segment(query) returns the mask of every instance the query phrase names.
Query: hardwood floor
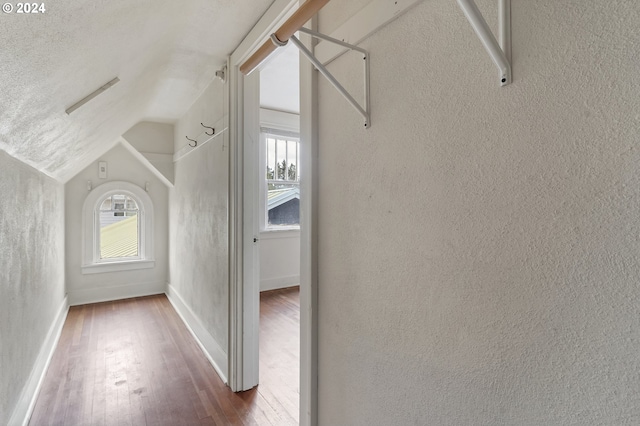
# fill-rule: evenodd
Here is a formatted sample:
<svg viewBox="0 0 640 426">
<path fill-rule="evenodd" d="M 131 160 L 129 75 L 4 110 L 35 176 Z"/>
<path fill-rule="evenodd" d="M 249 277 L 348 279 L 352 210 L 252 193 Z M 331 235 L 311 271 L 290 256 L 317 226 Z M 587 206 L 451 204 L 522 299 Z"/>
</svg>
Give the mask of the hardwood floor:
<svg viewBox="0 0 640 426">
<path fill-rule="evenodd" d="M 299 287 L 272 291 L 261 293 L 260 302 L 260 378 L 259 393 L 287 420 L 284 424 L 298 424 L 299 416 L 299 390 L 300 316 Z"/>
<path fill-rule="evenodd" d="M 30 425 L 276 425 L 298 424 L 298 375 L 290 370 L 298 371 L 299 337 L 299 302 L 297 290 L 266 295 L 261 317 L 261 385 L 247 392 L 234 393 L 222 382 L 164 295 L 73 307 L 69 311 L 60 339 L 42 386 L 31 420 Z"/>
</svg>

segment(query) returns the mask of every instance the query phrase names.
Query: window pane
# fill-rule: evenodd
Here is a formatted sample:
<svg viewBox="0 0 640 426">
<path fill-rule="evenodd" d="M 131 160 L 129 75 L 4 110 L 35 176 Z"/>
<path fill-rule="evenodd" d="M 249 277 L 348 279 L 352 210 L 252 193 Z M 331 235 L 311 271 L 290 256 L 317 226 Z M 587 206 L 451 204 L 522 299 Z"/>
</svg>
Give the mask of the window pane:
<svg viewBox="0 0 640 426">
<path fill-rule="evenodd" d="M 125 196 L 125 208 L 128 210 L 137 210 L 138 208 L 137 203 L 131 197 L 127 196 L 126 198 Z"/>
<path fill-rule="evenodd" d="M 287 145 L 287 141 L 278 139 L 277 142 L 277 148 L 276 152 L 277 156 L 276 158 L 277 162 L 277 175 L 276 179 L 280 179 L 282 180 L 286 179 L 287 159 L 286 161 Z"/>
<path fill-rule="evenodd" d="M 267 192 L 268 225 L 272 227 L 280 225 L 282 226 L 299 225 L 299 185 L 295 184 L 273 184 Z"/>
<path fill-rule="evenodd" d="M 288 180 L 297 181 L 297 141 L 287 141 L 287 170 L 286 179 Z"/>
<path fill-rule="evenodd" d="M 275 179 L 275 174 L 276 152 L 276 143 L 275 139 L 271 138 L 267 138 L 267 174 L 266 178 L 270 180 Z"/>
<path fill-rule="evenodd" d="M 136 213 L 128 217 L 123 216 L 117 217 L 118 221 L 104 226 L 101 221 L 100 238 L 100 255 L 101 259 L 132 257 L 138 257 L 138 217 Z"/>
<path fill-rule="evenodd" d="M 138 210 L 137 204 L 135 200 L 128 196 L 120 194 L 116 194 L 106 198 L 102 203 L 100 207 L 100 211 L 113 211 L 134 210 Z"/>
<path fill-rule="evenodd" d="M 299 141 L 271 135 L 265 137 L 266 143 L 266 177 L 267 181 L 266 190 L 266 207 L 267 227 L 272 229 L 281 226 L 294 226 L 299 225 L 299 180 L 300 176 L 299 163 L 300 154 Z"/>
<path fill-rule="evenodd" d="M 116 194 L 106 198 L 101 204 L 100 211 L 100 259 L 107 259 L 129 257 L 136 257 L 139 255 L 138 228 L 138 206 L 135 200 L 128 196 L 121 194 Z"/>
</svg>

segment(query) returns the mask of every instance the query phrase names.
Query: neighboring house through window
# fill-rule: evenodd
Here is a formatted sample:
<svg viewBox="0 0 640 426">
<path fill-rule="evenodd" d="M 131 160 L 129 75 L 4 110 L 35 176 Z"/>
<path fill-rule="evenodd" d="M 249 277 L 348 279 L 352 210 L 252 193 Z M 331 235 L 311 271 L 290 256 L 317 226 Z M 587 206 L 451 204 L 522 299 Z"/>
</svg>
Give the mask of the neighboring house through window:
<svg viewBox="0 0 640 426">
<path fill-rule="evenodd" d="M 153 216 L 153 206 L 150 198 L 146 192 L 139 187 L 127 182 L 110 182 L 99 186 L 90 192 L 85 201 L 83 215 L 83 257 L 82 270 L 83 274 L 150 268 L 154 267 L 152 230 Z"/>
<path fill-rule="evenodd" d="M 265 191 L 265 229 L 299 228 L 300 180 L 300 161 L 299 138 L 282 132 L 284 134 L 264 133 L 262 138 L 266 152 Z"/>
<path fill-rule="evenodd" d="M 138 204 L 133 197 L 120 193 L 116 193 L 107 196 L 101 203 L 99 210 L 99 251 L 101 260 L 124 258 L 137 258 L 139 253 L 139 236 L 138 215 L 139 211 Z"/>
</svg>

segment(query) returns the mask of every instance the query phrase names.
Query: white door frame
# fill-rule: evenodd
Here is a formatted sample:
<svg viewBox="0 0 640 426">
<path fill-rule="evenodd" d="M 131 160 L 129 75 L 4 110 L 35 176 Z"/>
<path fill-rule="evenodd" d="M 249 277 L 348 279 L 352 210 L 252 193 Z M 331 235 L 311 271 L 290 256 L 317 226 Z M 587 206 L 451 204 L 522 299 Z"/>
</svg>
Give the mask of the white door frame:
<svg viewBox="0 0 640 426">
<path fill-rule="evenodd" d="M 318 422 L 318 300 L 317 208 L 318 208 L 317 172 L 318 151 L 317 84 L 318 73 L 310 62 L 301 56 L 300 61 L 300 131 L 301 151 L 300 160 L 303 173 L 300 184 L 301 196 L 300 206 L 301 214 L 300 308 L 300 426 L 317 426 Z M 301 41 L 312 51 L 312 41 L 310 36 L 300 34 Z M 315 31 L 317 18 L 313 18 L 306 26 Z"/>
<path fill-rule="evenodd" d="M 229 212 L 229 339 L 228 352 L 229 370 L 228 374 L 229 384 L 233 391 L 248 390 L 258 384 L 259 282 L 258 244 L 253 242 L 259 235 L 259 227 L 257 219 L 259 192 L 257 168 L 249 166 L 257 163 L 257 150 L 255 144 L 259 143 L 259 84 L 258 75 L 245 77 L 239 71 L 240 65 L 275 31 L 298 0 L 276 0 L 231 56 L 228 64 L 230 97 L 229 121 L 230 141 Z M 314 101 L 315 73 L 307 61 L 301 61 L 300 69 L 301 93 L 301 165 L 305 171 L 301 181 L 301 222 L 300 319 L 300 425 L 313 425 L 317 424 L 317 352 L 316 348 L 317 336 L 317 286 L 315 219 L 316 193 L 314 186 L 316 169 L 314 165 L 316 149 L 315 112 Z"/>
</svg>

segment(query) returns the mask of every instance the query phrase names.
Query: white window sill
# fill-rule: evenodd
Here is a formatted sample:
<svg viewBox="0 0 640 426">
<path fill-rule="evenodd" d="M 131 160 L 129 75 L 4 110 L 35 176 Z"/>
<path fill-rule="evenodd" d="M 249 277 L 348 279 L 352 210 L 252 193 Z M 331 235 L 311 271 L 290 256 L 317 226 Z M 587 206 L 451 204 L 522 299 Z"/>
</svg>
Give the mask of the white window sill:
<svg viewBox="0 0 640 426">
<path fill-rule="evenodd" d="M 290 238 L 299 237 L 300 233 L 299 226 L 294 228 L 287 228 L 273 229 L 273 228 L 262 230 L 260 234 L 261 239 Z"/>
<path fill-rule="evenodd" d="M 88 265 L 82 265 L 82 274 L 92 274 L 123 271 L 143 269 L 149 269 L 155 266 L 155 260 L 132 260 L 128 261 L 123 261 L 99 263 Z"/>
<path fill-rule="evenodd" d="M 272 232 L 291 231 L 299 231 L 300 229 L 300 225 L 273 225 L 262 229 L 261 232 Z"/>
</svg>

